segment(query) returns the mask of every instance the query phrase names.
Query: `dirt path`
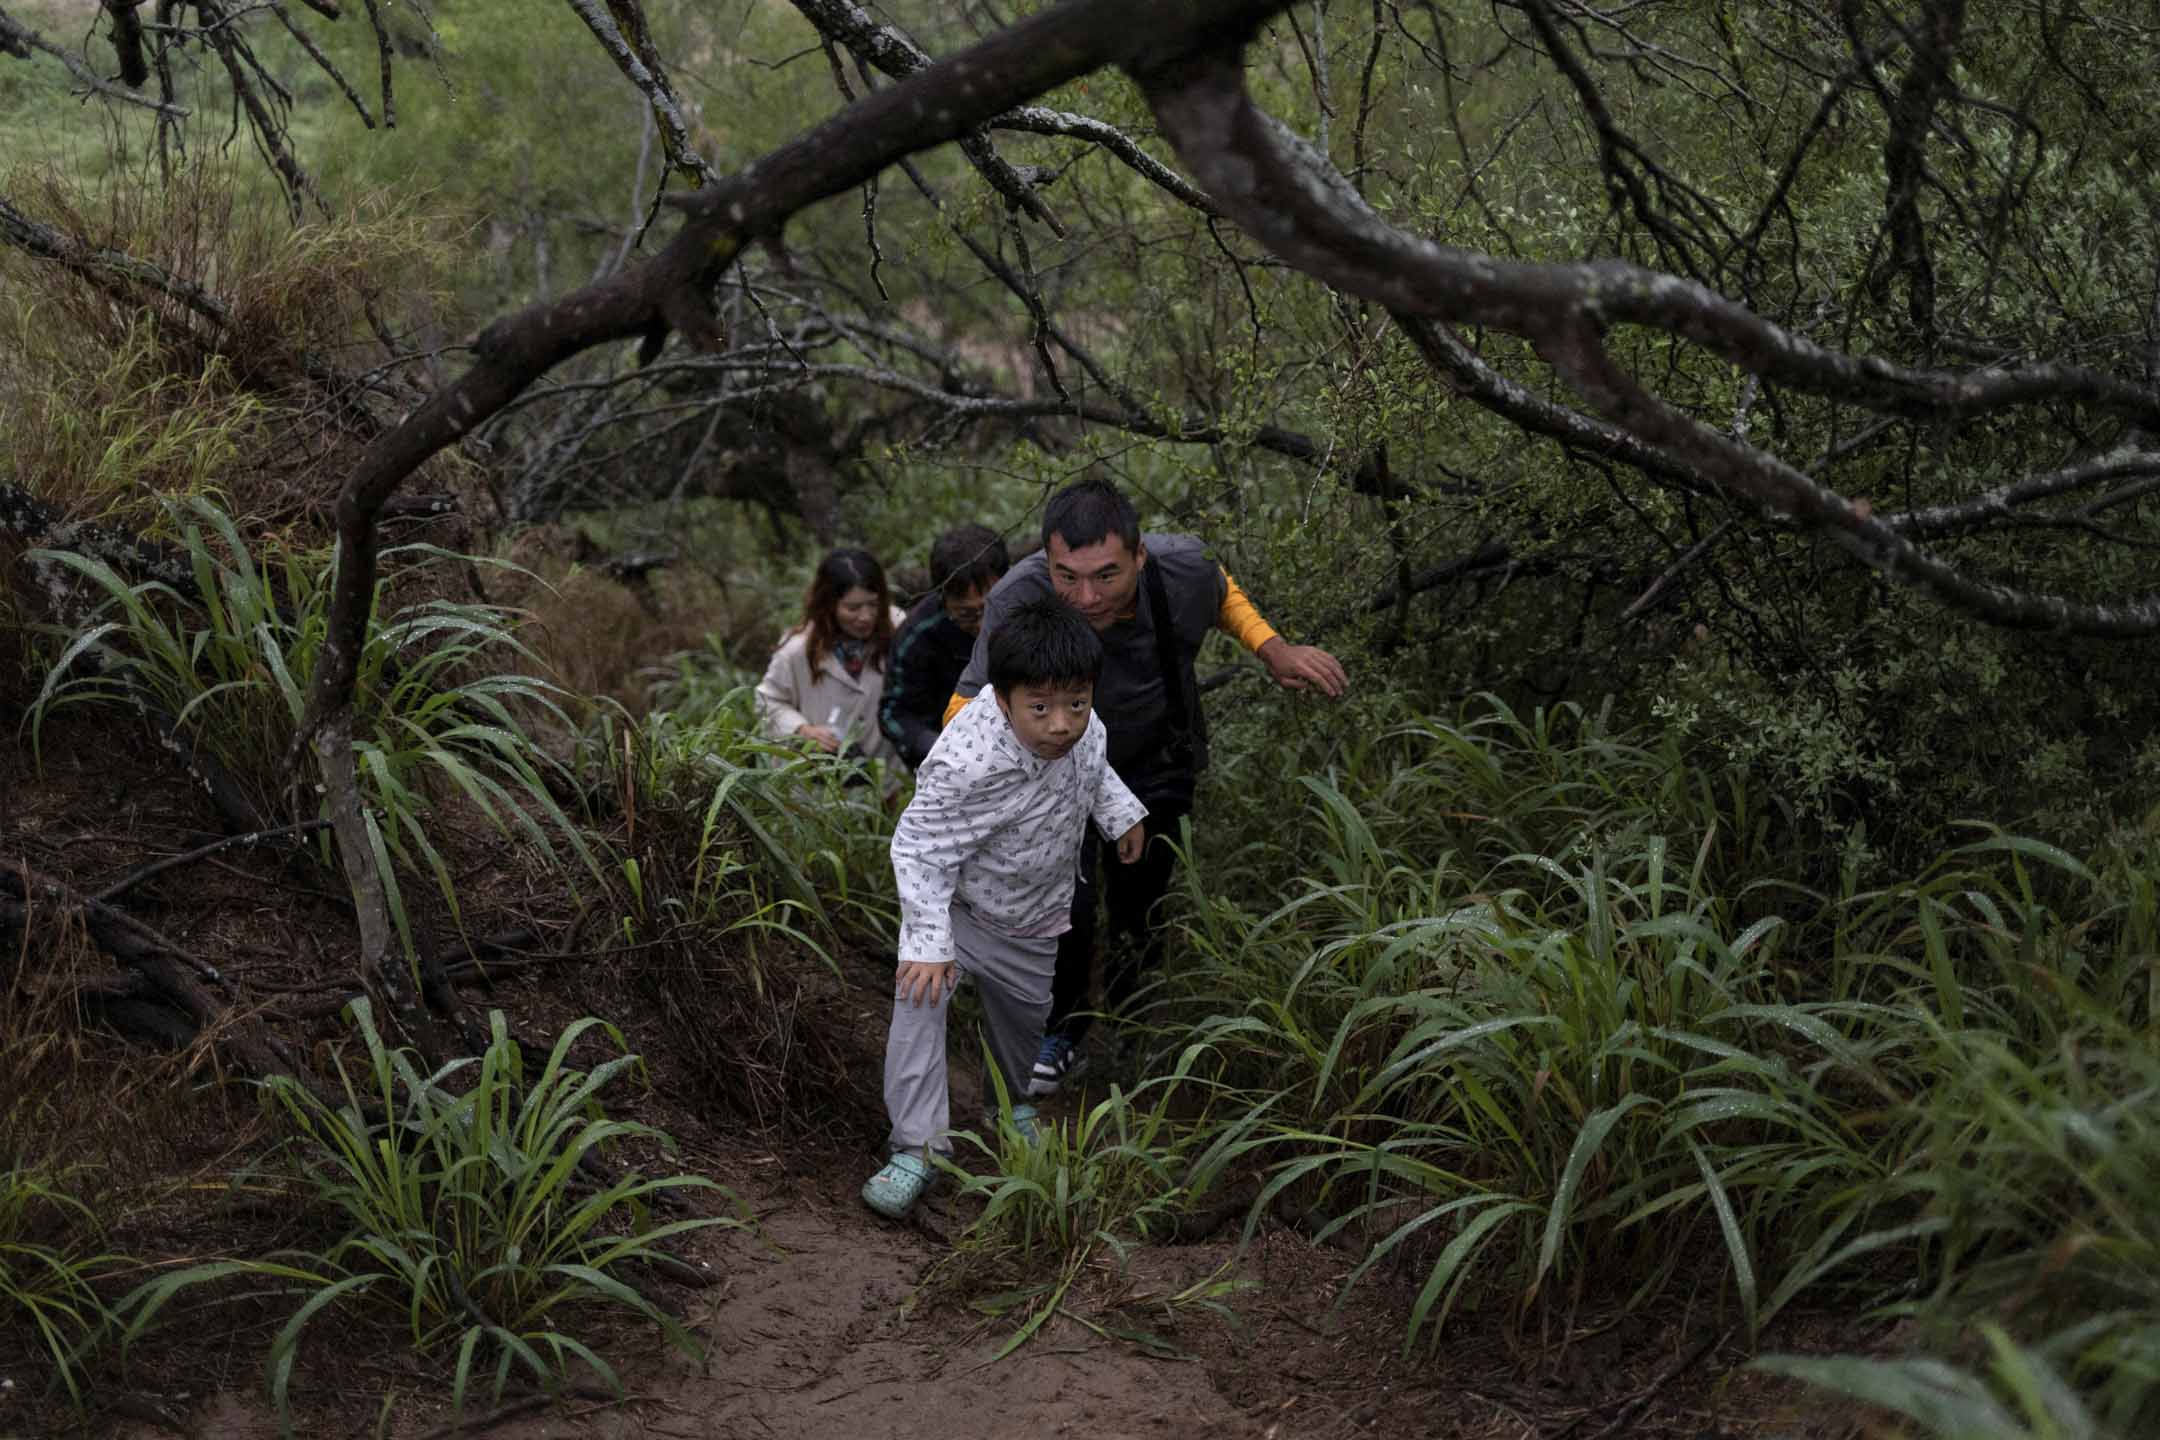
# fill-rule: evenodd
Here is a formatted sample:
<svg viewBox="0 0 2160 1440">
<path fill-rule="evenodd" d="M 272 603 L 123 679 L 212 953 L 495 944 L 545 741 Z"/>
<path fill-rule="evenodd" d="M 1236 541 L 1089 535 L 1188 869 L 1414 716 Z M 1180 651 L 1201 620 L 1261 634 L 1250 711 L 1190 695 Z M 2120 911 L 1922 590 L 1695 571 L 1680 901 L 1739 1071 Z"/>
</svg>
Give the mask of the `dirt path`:
<svg viewBox="0 0 2160 1440">
<path fill-rule="evenodd" d="M 622 1368 L 630 1400 L 572 1399 L 550 1410 L 531 1410 L 469 1432 L 507 1440 L 628 1440 L 632 1437 L 920 1440 L 1018 1440 L 1072 1435 L 1107 1440 L 1201 1437 L 1210 1440 L 1300 1440 L 1377 1433 L 1528 1435 L 1535 1431 L 1492 1427 L 1493 1409 L 1462 1397 L 1435 1412 L 1436 1392 L 1398 1393 L 1382 1316 L 1368 1328 L 1328 1307 L 1341 1267 L 1291 1236 L 1258 1244 L 1247 1259 L 1251 1282 L 1220 1309 L 1164 1306 L 1163 1297 L 1237 1269 L 1230 1243 L 1141 1251 L 1122 1269 L 1106 1259 L 1075 1287 L 1069 1308 L 1099 1323 L 1151 1335 L 1155 1351 L 1059 1315 L 1011 1355 L 997 1358 L 1019 1317 L 985 1318 L 954 1304 L 909 1303 L 946 1253 L 933 1217 L 918 1227 L 892 1227 L 861 1210 L 835 1177 L 803 1176 L 744 1192 L 760 1217 L 759 1232 L 714 1232 L 684 1251 L 726 1278 L 689 1301 L 688 1316 L 710 1359 L 702 1368 L 665 1347 L 651 1331 L 631 1329 L 603 1348 Z M 224 1392 L 195 1407 L 185 1432 L 192 1440 L 274 1440 L 278 1426 L 257 1394 Z M 375 1436 L 376 1405 L 346 1404 L 327 1414 L 303 1402 L 300 1434 Z M 406 1440 L 440 1435 L 451 1418 L 446 1404 L 417 1398 L 396 1404 L 386 1433 Z M 174 1429 L 133 1423 L 115 1432 L 125 1440 L 168 1440 Z"/>
<path fill-rule="evenodd" d="M 797 1437 L 872 1436 L 997 1440 L 1015 1436 L 1244 1436 L 1264 1433 L 1225 1407 L 1200 1363 L 1157 1360 L 1061 1320 L 1004 1360 L 993 1359 L 1012 1326 L 976 1327 L 950 1309 L 909 1317 L 902 1308 L 939 1255 L 928 1238 L 849 1213 L 814 1192 L 764 1221 L 765 1246 L 740 1236 L 722 1242 L 731 1277 L 706 1306 L 698 1330 L 712 1353 L 708 1376 L 679 1366 L 658 1413 L 596 1416 L 586 1430 L 545 1423 L 507 1432 L 521 1437 L 745 1434 L 793 1440 Z"/>
</svg>

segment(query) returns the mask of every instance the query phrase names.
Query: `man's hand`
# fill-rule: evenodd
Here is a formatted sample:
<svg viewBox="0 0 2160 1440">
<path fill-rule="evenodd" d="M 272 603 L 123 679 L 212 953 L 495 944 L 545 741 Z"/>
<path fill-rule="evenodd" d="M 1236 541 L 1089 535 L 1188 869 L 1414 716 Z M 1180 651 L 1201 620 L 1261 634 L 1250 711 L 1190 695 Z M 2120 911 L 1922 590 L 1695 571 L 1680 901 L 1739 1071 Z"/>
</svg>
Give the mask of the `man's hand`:
<svg viewBox="0 0 2160 1440">
<path fill-rule="evenodd" d="M 957 984 L 956 968 L 952 963 L 902 962 L 898 965 L 896 995 L 918 1009 L 926 1004 L 935 1004 Z"/>
<path fill-rule="evenodd" d="M 795 733 L 798 737 L 808 740 L 819 748 L 828 753 L 837 753 L 840 748 L 841 740 L 839 734 L 830 727 L 811 724 L 806 724 L 799 727 Z"/>
<path fill-rule="evenodd" d="M 1332 698 L 1339 698 L 1347 689 L 1347 676 L 1341 663 L 1331 654 L 1317 647 L 1293 645 L 1276 636 L 1262 646 L 1257 653 L 1276 682 L 1284 688 L 1296 690 L 1317 689 Z"/>
<path fill-rule="evenodd" d="M 1141 859 L 1145 844 L 1144 823 L 1136 823 L 1116 841 L 1116 852 L 1119 862 L 1130 865 Z"/>
</svg>

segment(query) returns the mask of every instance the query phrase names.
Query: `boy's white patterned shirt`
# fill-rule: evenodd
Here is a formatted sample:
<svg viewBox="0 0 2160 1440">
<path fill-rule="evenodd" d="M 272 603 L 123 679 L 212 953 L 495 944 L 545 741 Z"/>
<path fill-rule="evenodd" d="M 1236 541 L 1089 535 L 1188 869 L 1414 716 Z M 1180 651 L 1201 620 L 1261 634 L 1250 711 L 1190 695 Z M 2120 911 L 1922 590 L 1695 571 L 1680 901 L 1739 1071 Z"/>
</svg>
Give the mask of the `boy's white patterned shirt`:
<svg viewBox="0 0 2160 1440">
<path fill-rule="evenodd" d="M 1022 746 L 988 686 L 945 727 L 916 776 L 916 791 L 894 833 L 891 854 L 902 911 L 898 958 L 904 963 L 949 963 L 953 957 L 949 910 L 956 895 L 978 922 L 995 931 L 1019 937 L 1053 937 L 1068 929 L 1084 826 L 1090 818 L 1112 844 L 1148 812 L 1107 763 L 1107 731 L 1093 715 L 1080 741 L 1059 760 L 1045 761 Z"/>
</svg>

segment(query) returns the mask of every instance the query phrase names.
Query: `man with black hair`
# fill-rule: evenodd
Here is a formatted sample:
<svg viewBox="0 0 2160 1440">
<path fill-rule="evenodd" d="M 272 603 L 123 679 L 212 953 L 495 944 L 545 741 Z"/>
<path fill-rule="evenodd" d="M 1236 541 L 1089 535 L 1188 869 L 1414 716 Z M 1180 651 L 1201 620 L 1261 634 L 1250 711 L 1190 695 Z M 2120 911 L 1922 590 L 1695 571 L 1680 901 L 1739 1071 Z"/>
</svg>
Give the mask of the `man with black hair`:
<svg viewBox="0 0 2160 1440">
<path fill-rule="evenodd" d="M 1191 810 L 1198 775 L 1207 763 L 1206 733 L 1193 664 L 1210 628 L 1222 628 L 1251 650 L 1283 687 L 1340 697 L 1348 684 L 1342 665 L 1324 649 L 1290 644 L 1268 625 L 1225 570 L 1208 558 L 1200 541 L 1190 535 L 1141 533 L 1133 504 L 1109 482 L 1090 478 L 1061 489 L 1045 507 L 1042 551 L 1017 563 L 991 591 L 974 653 L 947 707 L 948 717 L 979 692 L 988 678 L 989 646 L 1017 607 L 1054 593 L 1078 610 L 1103 641 L 1105 657 L 1094 706 L 1108 729 L 1110 765 L 1148 807 L 1151 842 L 1138 865 L 1107 871 L 1103 883 L 1112 945 L 1106 962 L 1103 1010 L 1115 1014 L 1163 955 L 1162 934 L 1151 913 L 1168 889 L 1175 859 L 1169 842 Z M 1033 1068 L 1029 1093 L 1049 1096 L 1082 1070 L 1095 932 L 1097 846 L 1084 847 L 1071 925 L 1060 941 L 1049 1029 Z"/>
<path fill-rule="evenodd" d="M 1091 708 L 1105 652 L 1086 620 L 1053 596 L 1011 608 L 986 650 L 989 685 L 943 730 L 918 773 L 916 790 L 895 831 L 890 850 L 902 913 L 895 998 L 885 1064 L 885 1096 L 891 1123 L 888 1161 L 863 1187 L 865 1203 L 896 1220 L 909 1213 L 930 1180 L 929 1151 L 950 1151 L 945 1029 L 950 997 L 962 971 L 978 983 L 991 1056 L 1015 1104 L 1010 1118 L 1024 1138 L 1035 1139 L 1036 1113 L 1023 1100 L 1044 1031 L 1061 933 L 1070 923 L 1079 854 L 1089 820 L 1127 865 L 1143 853 L 1145 808 L 1107 764 L 1107 733 Z M 986 1126 L 996 1124 L 991 1082 L 985 1077 Z"/>
<path fill-rule="evenodd" d="M 934 542 L 930 551 L 931 591 L 913 606 L 893 639 L 878 722 L 910 770 L 919 768 L 937 738 L 947 701 L 971 657 L 982 620 L 986 596 L 1010 565 L 1003 537 L 985 525 L 969 523 L 949 529 Z"/>
</svg>

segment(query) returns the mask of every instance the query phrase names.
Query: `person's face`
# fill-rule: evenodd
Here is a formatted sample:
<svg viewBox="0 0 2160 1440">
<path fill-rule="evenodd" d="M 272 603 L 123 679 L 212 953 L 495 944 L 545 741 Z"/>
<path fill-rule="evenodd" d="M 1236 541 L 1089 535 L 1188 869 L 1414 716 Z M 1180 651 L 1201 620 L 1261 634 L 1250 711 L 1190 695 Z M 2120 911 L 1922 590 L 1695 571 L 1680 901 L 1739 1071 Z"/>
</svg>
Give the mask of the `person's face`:
<svg viewBox="0 0 2160 1440">
<path fill-rule="evenodd" d="M 854 586 L 843 594 L 836 605 L 835 616 L 838 627 L 848 637 L 858 640 L 868 639 L 875 629 L 878 609 L 878 598 L 875 592 L 861 586 Z"/>
<path fill-rule="evenodd" d="M 1020 685 L 995 697 L 1022 746 L 1041 759 L 1054 760 L 1068 753 L 1085 733 L 1092 710 L 1092 683 L 1069 684 Z"/>
<path fill-rule="evenodd" d="M 1044 547 L 1054 590 L 1099 632 L 1132 611 L 1145 557 L 1144 543 L 1135 554 L 1118 535 L 1110 535 L 1091 545 L 1070 548 L 1061 535 L 1052 534 Z"/>
<path fill-rule="evenodd" d="M 980 632 L 985 612 L 985 593 L 981 585 L 971 585 L 960 594 L 947 593 L 943 599 L 946 615 L 966 634 L 973 636 Z"/>
</svg>

